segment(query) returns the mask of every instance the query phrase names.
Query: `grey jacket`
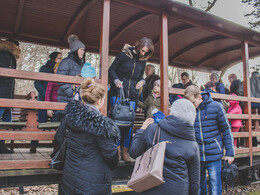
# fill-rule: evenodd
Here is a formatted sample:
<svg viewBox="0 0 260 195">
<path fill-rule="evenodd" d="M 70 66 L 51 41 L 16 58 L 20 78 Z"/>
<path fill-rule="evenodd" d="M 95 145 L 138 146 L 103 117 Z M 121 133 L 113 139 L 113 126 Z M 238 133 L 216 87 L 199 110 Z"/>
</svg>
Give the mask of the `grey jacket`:
<svg viewBox="0 0 260 195">
<path fill-rule="evenodd" d="M 250 83 L 251 97 L 260 98 L 260 77 L 254 77 L 256 78 L 251 77 L 250 79 Z"/>
</svg>

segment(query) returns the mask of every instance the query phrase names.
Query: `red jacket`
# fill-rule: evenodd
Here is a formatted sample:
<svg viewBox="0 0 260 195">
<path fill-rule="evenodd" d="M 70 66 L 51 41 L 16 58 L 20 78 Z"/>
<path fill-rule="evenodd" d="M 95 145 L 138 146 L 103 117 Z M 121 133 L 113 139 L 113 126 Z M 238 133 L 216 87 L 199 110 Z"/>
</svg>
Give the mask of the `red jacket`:
<svg viewBox="0 0 260 195">
<path fill-rule="evenodd" d="M 46 90 L 45 97 L 45 101 L 57 102 L 58 94 L 59 85 L 56 83 L 52 82 L 48 82 L 48 84 Z"/>
<path fill-rule="evenodd" d="M 230 100 L 230 102 L 229 100 L 230 104 L 229 108 L 227 112 L 229 114 L 242 114 L 242 110 L 239 104 L 239 101 Z M 230 122 L 232 127 L 240 127 L 244 126 L 242 124 L 242 120 L 240 119 L 229 119 Z M 233 95 L 232 93 L 231 95 Z"/>
</svg>

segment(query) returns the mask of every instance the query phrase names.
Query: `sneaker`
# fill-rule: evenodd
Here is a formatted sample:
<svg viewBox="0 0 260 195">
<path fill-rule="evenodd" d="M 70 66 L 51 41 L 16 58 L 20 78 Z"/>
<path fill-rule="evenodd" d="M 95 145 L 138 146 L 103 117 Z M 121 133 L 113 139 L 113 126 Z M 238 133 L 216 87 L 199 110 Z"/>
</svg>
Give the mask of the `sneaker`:
<svg viewBox="0 0 260 195">
<path fill-rule="evenodd" d="M 4 148 L 0 148 L 0 154 L 11 154 L 15 152 L 12 150 L 6 149 L 8 148 L 2 147 Z"/>
</svg>

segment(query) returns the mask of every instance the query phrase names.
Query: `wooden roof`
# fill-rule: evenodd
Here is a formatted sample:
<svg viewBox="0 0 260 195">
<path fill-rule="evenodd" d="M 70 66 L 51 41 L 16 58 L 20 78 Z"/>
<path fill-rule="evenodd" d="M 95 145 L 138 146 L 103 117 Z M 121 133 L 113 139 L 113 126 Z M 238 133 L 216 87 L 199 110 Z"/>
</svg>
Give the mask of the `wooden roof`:
<svg viewBox="0 0 260 195">
<path fill-rule="evenodd" d="M 183 4 L 169 0 L 111 0 L 110 17 L 110 55 L 116 55 L 122 48 L 125 43 L 134 44 L 134 42 L 144 36 L 153 39 L 155 46 L 155 52 L 151 59 L 152 62 L 160 63 L 159 40 L 160 13 L 167 13 L 169 17 L 168 21 L 169 47 L 169 64 L 178 67 L 203 70 L 222 70 L 229 66 L 241 61 L 241 41 L 248 41 L 250 54 L 250 58 L 255 57 L 260 55 L 260 33 L 222 19 L 202 11 Z M 102 4 L 102 0 L 8 0 L 0 0 L 0 37 L 7 38 L 15 38 L 22 41 L 60 47 L 68 47 L 67 38 L 71 33 L 78 35 L 81 40 L 87 45 L 87 51 L 99 53 L 100 26 L 101 20 Z"/>
</svg>

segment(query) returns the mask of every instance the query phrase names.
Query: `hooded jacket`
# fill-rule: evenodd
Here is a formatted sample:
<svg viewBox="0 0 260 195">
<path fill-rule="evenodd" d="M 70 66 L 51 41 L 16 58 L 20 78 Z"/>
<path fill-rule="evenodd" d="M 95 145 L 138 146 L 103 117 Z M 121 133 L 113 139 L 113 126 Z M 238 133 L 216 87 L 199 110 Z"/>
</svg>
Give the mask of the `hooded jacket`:
<svg viewBox="0 0 260 195">
<path fill-rule="evenodd" d="M 167 144 L 165 154 L 164 164 L 163 171 L 163 175 L 165 183 L 140 194 L 148 194 L 159 195 L 163 194 L 186 195 L 198 195 L 199 185 L 200 166 L 199 157 L 199 149 L 195 139 L 195 134 L 193 126 L 180 120 L 172 115 L 170 115 L 160 121 L 159 124 L 161 131 L 160 141 L 170 141 L 172 144 Z M 157 126 L 155 123 L 148 126 L 147 130 L 137 130 L 132 142 L 129 153 L 133 159 L 139 156 L 152 146 L 153 139 Z"/>
<path fill-rule="evenodd" d="M 218 82 L 215 83 L 217 92 L 221 94 L 225 94 L 225 89 L 224 84 L 218 81 Z"/>
<path fill-rule="evenodd" d="M 126 44 L 123 49 L 118 55 L 113 62 L 108 71 L 111 88 L 110 89 L 110 95 L 113 96 L 117 96 L 118 94 L 118 89 L 115 84 L 114 82 L 117 78 L 118 79 L 123 82 L 123 87 L 125 95 L 126 98 L 130 98 L 131 100 L 136 101 L 138 100 L 139 96 L 138 90 L 135 88 L 137 83 L 142 80 L 143 80 L 143 76 L 147 59 L 145 58 L 139 58 L 138 55 L 133 52 L 134 48 L 127 44 Z"/>
<path fill-rule="evenodd" d="M 86 105 L 77 101 L 71 101 L 66 108 L 66 118 L 64 118 L 65 128 L 68 129 L 67 148 L 67 152 L 63 172 L 61 187 L 62 194 L 72 195 L 75 194 L 91 194 L 100 195 L 111 194 L 111 185 L 112 179 L 110 169 L 116 166 L 118 162 L 117 141 L 119 137 L 119 130 L 115 123 L 109 118 L 103 116 L 94 106 Z M 63 132 L 57 132 L 58 136 L 63 134 Z"/>
<path fill-rule="evenodd" d="M 35 87 L 38 92 L 38 100 L 43 101 L 45 100 L 45 96 L 46 90 L 48 83 L 47 81 L 35 81 L 34 84 Z M 39 69 L 39 72 L 48 73 L 54 73 L 54 70 L 53 69 L 56 63 L 56 62 L 52 60 L 48 60 L 46 64 Z"/>
<path fill-rule="evenodd" d="M 80 60 L 75 57 L 71 51 L 68 55 L 68 57 L 64 58 L 61 62 L 56 73 L 56 74 L 67 75 L 73 76 L 80 75 L 83 64 Z M 74 93 L 73 88 L 73 84 L 65 83 L 58 83 L 60 87 L 59 86 L 58 95 L 58 102 L 63 102 L 67 103 L 73 100 L 73 94 Z M 75 88 L 76 90 L 76 87 Z"/>
<path fill-rule="evenodd" d="M 231 132 L 229 123 L 226 116 L 225 112 L 221 103 L 212 100 L 211 96 L 207 89 L 202 96 L 203 101 L 197 109 L 196 119 L 194 124 L 196 139 L 199 145 L 200 151 L 200 160 L 204 162 L 220 160 L 223 156 L 223 152 L 224 146 L 226 151 L 226 156 L 235 156 L 233 141 L 233 137 Z"/>
<path fill-rule="evenodd" d="M 239 104 L 239 101 L 231 100 L 229 100 L 230 105 L 228 109 L 227 113 L 232 114 L 242 114 L 242 110 Z M 229 119 L 230 123 L 232 127 L 240 127 L 244 126 L 242 124 L 242 120 L 240 119 Z"/>
<path fill-rule="evenodd" d="M 3 68 L 16 69 L 17 64 L 16 61 L 20 56 L 20 54 L 21 50 L 12 43 L 7 41 L 1 41 L 0 39 L 0 67 Z M 14 95 L 15 79 L 13 78 L 4 77 L 0 77 L 0 98 L 4 98 L 13 99 Z"/>
</svg>

